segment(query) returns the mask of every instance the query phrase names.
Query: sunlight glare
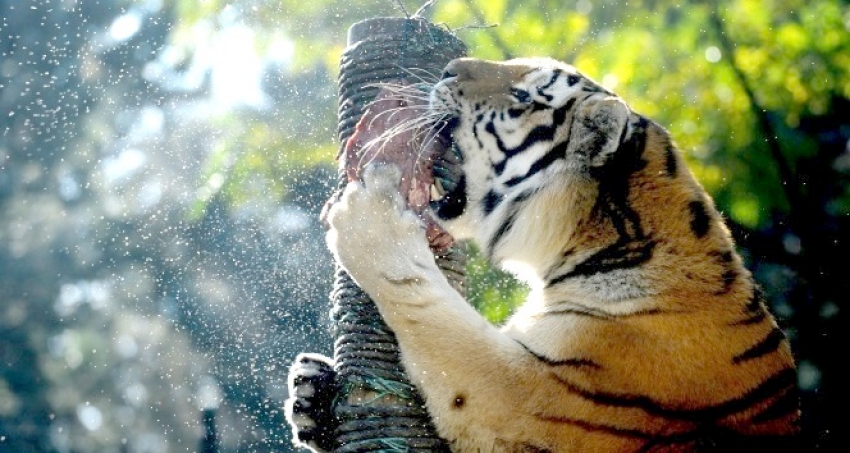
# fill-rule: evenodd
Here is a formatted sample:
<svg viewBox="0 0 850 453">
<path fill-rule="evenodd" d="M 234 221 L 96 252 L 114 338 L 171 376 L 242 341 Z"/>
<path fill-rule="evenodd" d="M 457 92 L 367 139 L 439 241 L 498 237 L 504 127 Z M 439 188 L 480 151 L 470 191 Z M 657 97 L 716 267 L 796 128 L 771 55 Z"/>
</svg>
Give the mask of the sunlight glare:
<svg viewBox="0 0 850 453">
<path fill-rule="evenodd" d="M 87 404 L 83 405 L 79 405 L 77 408 L 77 416 L 81 424 L 89 431 L 94 431 L 100 428 L 103 423 L 103 417 L 101 411 L 95 407 Z"/>
<path fill-rule="evenodd" d="M 147 160 L 146 154 L 141 150 L 134 148 L 129 148 L 122 151 L 116 156 L 106 157 L 101 164 L 102 170 L 106 180 L 109 185 L 124 182 L 143 168 Z"/>
<path fill-rule="evenodd" d="M 135 12 L 129 12 L 116 18 L 112 23 L 109 29 L 109 36 L 116 42 L 122 42 L 128 40 L 138 32 L 141 28 L 141 18 L 139 14 Z"/>
<path fill-rule="evenodd" d="M 258 108 L 266 107 L 271 103 L 261 86 L 263 63 L 256 50 L 255 41 L 255 32 L 249 27 L 242 25 L 233 25 L 222 30 L 216 35 L 210 49 L 211 67 L 212 71 L 211 80 L 212 96 L 217 103 L 232 107 L 237 106 L 248 106 Z"/>
</svg>

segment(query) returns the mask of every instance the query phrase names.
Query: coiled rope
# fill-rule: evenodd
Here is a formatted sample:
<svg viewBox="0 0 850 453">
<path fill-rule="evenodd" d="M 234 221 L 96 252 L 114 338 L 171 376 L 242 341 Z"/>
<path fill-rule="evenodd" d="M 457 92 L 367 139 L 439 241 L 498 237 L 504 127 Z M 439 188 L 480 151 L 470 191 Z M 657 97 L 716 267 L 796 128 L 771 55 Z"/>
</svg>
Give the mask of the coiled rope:
<svg viewBox="0 0 850 453">
<path fill-rule="evenodd" d="M 449 451 L 446 442 L 437 436 L 421 397 L 410 381 L 400 363 L 400 352 L 394 335 L 382 319 L 373 301 L 353 281 L 337 263 L 333 290 L 331 294 L 335 368 L 340 390 L 335 402 L 335 414 L 340 423 L 337 430 L 336 453 L 383 451 Z M 420 18 L 375 18 L 356 23 L 348 31 L 348 46 L 341 59 L 339 82 L 339 138 L 344 147 L 368 103 L 374 99 L 379 89 L 375 84 L 408 78 L 413 74 L 440 74 L 448 61 L 465 55 L 466 47 L 455 35 Z M 465 269 L 465 252 L 456 244 L 435 259 L 449 281 L 459 292 L 464 293 Z M 345 168 L 340 168 L 338 186 L 341 191 L 347 183 Z"/>
</svg>

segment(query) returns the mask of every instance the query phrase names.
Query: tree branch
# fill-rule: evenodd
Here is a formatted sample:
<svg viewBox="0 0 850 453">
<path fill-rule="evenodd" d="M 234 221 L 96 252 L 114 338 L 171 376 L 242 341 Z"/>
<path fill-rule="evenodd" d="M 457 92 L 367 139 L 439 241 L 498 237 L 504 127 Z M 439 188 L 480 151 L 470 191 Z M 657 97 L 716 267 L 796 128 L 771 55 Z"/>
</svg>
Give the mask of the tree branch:
<svg viewBox="0 0 850 453">
<path fill-rule="evenodd" d="M 492 28 L 484 27 L 488 32 L 495 45 L 502 53 L 504 59 L 510 59 L 514 58 L 513 52 L 511 52 L 508 46 Z M 480 9 L 475 4 L 473 0 L 463 0 L 472 14 L 481 25 L 486 25 L 486 19 Z"/>
<path fill-rule="evenodd" d="M 710 10 L 710 20 L 714 27 L 722 53 L 728 55 L 729 65 L 738 82 L 748 98 L 753 113 L 756 118 L 758 127 L 770 154 L 775 162 L 781 179 L 780 183 L 791 210 L 802 200 L 797 184 L 797 179 L 794 171 L 782 151 L 780 142 L 777 137 L 777 132 L 771 123 L 770 119 L 766 113 L 766 109 L 758 102 L 753 89 L 740 67 L 736 65 L 734 55 L 734 45 L 727 35 L 723 21 L 716 5 Z"/>
</svg>

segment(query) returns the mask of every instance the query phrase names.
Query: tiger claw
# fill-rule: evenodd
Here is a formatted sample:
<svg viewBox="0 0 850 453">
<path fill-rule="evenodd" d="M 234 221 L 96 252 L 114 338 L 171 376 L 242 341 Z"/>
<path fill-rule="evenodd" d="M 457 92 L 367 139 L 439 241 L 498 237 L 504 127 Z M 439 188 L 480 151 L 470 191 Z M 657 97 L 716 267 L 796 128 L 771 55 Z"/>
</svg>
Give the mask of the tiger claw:
<svg viewBox="0 0 850 453">
<path fill-rule="evenodd" d="M 285 404 L 285 415 L 292 429 L 294 445 L 318 452 L 332 451 L 335 446 L 335 432 L 338 422 L 333 411 L 333 402 L 337 393 L 336 375 L 331 359 L 317 354 L 302 353 L 298 355 L 290 368 L 288 378 L 289 397 Z"/>
</svg>

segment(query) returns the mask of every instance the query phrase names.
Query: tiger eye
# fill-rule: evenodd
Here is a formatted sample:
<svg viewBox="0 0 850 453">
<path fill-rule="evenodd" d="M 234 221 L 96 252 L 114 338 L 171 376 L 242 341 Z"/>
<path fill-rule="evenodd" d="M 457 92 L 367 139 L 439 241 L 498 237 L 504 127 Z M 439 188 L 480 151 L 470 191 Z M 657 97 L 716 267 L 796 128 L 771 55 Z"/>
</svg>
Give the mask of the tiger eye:
<svg viewBox="0 0 850 453">
<path fill-rule="evenodd" d="M 511 95 L 515 98 L 517 102 L 522 103 L 528 103 L 532 101 L 531 94 L 527 91 L 521 89 L 515 88 L 511 88 Z"/>
</svg>

